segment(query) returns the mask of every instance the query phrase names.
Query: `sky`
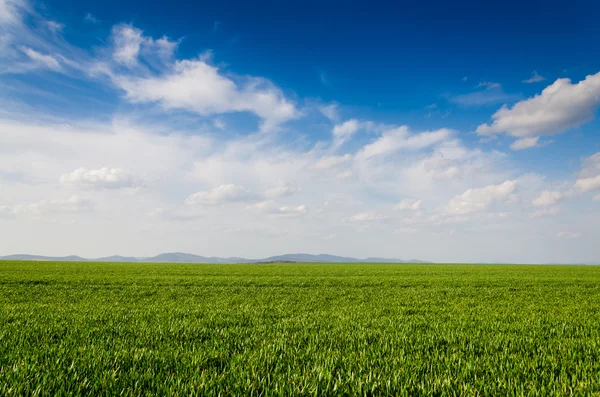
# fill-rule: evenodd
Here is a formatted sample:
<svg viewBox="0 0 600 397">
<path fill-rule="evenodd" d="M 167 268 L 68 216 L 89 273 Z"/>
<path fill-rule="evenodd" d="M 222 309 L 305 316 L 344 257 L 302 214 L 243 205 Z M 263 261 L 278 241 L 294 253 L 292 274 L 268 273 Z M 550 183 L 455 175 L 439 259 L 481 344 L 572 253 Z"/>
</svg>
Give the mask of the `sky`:
<svg viewBox="0 0 600 397">
<path fill-rule="evenodd" d="M 462 2 L 302 2 L 66 1 L 0 0 L 0 254 L 78 255 L 92 258 L 111 255 L 151 256 L 164 252 L 185 252 L 209 256 L 259 258 L 286 253 L 323 253 L 359 257 L 371 256 L 444 262 L 600 263 L 600 67 L 598 2 L 518 1 Z"/>
</svg>

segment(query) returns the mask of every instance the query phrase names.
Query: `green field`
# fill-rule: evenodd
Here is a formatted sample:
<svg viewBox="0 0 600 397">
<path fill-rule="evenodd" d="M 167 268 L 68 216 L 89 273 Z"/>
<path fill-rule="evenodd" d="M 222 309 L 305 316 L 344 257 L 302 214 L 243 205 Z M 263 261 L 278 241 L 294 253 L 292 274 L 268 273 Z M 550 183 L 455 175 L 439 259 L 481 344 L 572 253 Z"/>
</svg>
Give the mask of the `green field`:
<svg viewBox="0 0 600 397">
<path fill-rule="evenodd" d="M 210 265 L 25 262 L 0 262 L 0 396 L 44 395 L 200 395 L 205 396 L 250 395 L 600 395 L 600 267 L 562 266 L 323 264 L 251 265 Z"/>
</svg>

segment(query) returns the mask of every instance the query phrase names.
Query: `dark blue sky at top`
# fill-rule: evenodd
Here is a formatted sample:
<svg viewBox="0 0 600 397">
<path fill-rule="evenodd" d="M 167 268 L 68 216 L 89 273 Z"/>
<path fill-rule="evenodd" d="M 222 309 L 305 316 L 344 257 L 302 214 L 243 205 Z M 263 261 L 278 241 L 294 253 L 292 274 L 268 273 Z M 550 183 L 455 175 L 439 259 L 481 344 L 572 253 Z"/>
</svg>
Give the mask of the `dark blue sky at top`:
<svg viewBox="0 0 600 397">
<path fill-rule="evenodd" d="M 343 105 L 348 117 L 357 117 L 427 129 L 450 127 L 469 133 L 489 118 L 503 103 L 466 107 L 457 106 L 450 98 L 475 91 L 478 82 L 491 81 L 501 83 L 503 92 L 513 96 L 513 102 L 536 94 L 558 77 L 570 77 L 574 82 L 600 70 L 600 22 L 600 1 L 483 1 L 473 2 L 425 1 L 380 2 L 324 1 L 254 1 L 126 1 L 102 0 L 80 1 L 54 0 L 46 5 L 48 16 L 65 23 L 65 40 L 84 48 L 104 45 L 114 24 L 123 22 L 131 23 L 153 37 L 183 38 L 176 54 L 180 58 L 192 58 L 209 49 L 214 50 L 214 62 L 234 73 L 267 77 L 289 95 L 303 100 L 336 101 Z M 593 133 L 556 137 L 562 143 L 545 148 L 546 155 L 580 153 L 583 145 L 597 151 L 598 142 Z M 547 79 L 540 84 L 522 84 L 535 70 Z M 83 17 L 89 12 L 99 21 L 95 24 L 86 23 Z M 579 128 L 583 133 L 599 127 L 595 122 Z M 432 102 L 438 104 L 431 117 L 425 117 Z M 466 135 L 465 140 L 475 142 L 479 137 Z M 535 167 L 535 157 L 526 159 Z M 549 166 L 539 158 L 539 166 Z M 516 158 L 527 154 L 515 153 Z"/>
<path fill-rule="evenodd" d="M 390 2 L 308 1 L 299 2 L 279 1 L 264 2 L 224 1 L 189 2 L 185 1 L 52 1 L 52 13 L 71 21 L 80 20 L 89 11 L 101 21 L 97 29 L 108 28 L 118 22 L 130 22 L 152 36 L 184 37 L 178 55 L 188 58 L 207 48 L 215 50 L 215 61 L 230 64 L 233 71 L 268 77 L 281 86 L 291 88 L 301 97 L 318 96 L 325 100 L 338 100 L 341 96 L 347 105 L 403 105 L 409 91 L 411 104 L 431 101 L 430 92 L 460 88 L 462 76 L 469 76 L 472 81 L 501 81 L 508 91 L 513 85 L 522 90 L 520 82 L 534 71 L 558 78 L 571 68 L 574 75 L 580 76 L 597 71 L 600 55 L 597 46 L 600 35 L 600 2 L 584 1 L 561 2 L 545 1 L 443 2 L 421 1 Z M 74 40 L 88 40 L 72 24 L 68 23 Z M 319 77 L 322 72 L 329 84 L 322 84 Z"/>
</svg>

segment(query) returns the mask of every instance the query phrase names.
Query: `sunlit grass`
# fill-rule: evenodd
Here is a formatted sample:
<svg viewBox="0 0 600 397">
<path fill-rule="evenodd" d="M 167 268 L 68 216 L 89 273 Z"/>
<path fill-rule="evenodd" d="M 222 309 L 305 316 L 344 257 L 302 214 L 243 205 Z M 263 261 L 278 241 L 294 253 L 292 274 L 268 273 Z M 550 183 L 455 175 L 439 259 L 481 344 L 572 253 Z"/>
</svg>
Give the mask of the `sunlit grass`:
<svg viewBox="0 0 600 397">
<path fill-rule="evenodd" d="M 0 262 L 0 395 L 214 395 L 588 395 L 600 392 L 600 267 L 562 266 L 387 265 L 369 264 L 209 265 L 23 262 Z"/>
</svg>

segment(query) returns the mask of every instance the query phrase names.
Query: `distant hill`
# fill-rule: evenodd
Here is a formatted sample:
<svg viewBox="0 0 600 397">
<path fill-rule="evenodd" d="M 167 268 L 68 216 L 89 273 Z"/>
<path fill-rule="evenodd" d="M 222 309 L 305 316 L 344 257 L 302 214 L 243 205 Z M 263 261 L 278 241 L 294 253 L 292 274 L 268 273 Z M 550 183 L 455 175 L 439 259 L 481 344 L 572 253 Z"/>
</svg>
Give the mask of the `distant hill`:
<svg viewBox="0 0 600 397">
<path fill-rule="evenodd" d="M 130 257 L 117 255 L 91 259 L 74 256 L 57 257 L 36 255 L 19 254 L 0 257 L 0 260 L 21 260 L 44 261 L 76 261 L 83 262 L 87 261 L 104 262 L 143 262 L 166 263 L 274 263 L 278 262 L 329 263 L 355 263 L 366 262 L 389 263 L 427 263 L 419 260 L 408 260 L 381 258 L 370 257 L 362 259 L 324 254 L 317 255 L 300 253 L 279 255 L 261 259 L 250 259 L 238 257 L 220 258 L 222 257 L 207 257 L 185 253 L 164 253 L 151 257 Z"/>
<path fill-rule="evenodd" d="M 367 262 L 390 263 L 424 263 L 423 261 L 417 260 L 405 260 L 399 259 L 379 258 L 371 257 L 363 259 L 359 259 L 350 257 L 345 257 L 326 254 L 313 255 L 311 254 L 301 254 L 288 254 L 269 257 L 262 260 L 263 261 L 283 261 L 306 262 L 329 263 Z"/>
<path fill-rule="evenodd" d="M 50 256 L 31 255 L 23 254 L 14 254 L 16 255 L 11 255 L 0 257 L 1 260 L 21 260 L 44 261 L 87 261 L 87 259 L 77 256 L 54 257 Z"/>
</svg>

